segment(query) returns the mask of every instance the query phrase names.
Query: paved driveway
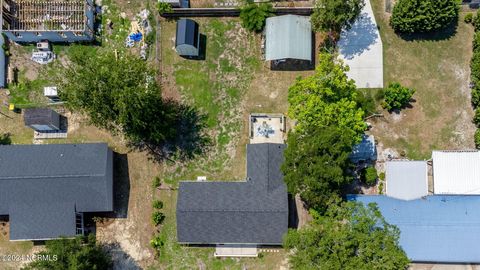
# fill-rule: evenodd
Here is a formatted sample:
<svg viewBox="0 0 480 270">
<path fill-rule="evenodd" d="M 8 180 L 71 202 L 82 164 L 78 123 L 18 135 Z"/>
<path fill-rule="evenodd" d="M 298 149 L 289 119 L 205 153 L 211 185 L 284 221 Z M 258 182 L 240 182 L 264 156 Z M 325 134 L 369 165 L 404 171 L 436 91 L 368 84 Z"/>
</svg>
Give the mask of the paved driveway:
<svg viewBox="0 0 480 270">
<path fill-rule="evenodd" d="M 350 67 L 350 71 L 346 74 L 355 81 L 358 88 L 383 88 L 383 50 L 382 43 L 377 26 L 369 0 L 366 0 L 365 6 L 362 11 L 357 20 L 349 31 L 343 31 L 338 44 L 340 54 L 339 57 Z"/>
</svg>

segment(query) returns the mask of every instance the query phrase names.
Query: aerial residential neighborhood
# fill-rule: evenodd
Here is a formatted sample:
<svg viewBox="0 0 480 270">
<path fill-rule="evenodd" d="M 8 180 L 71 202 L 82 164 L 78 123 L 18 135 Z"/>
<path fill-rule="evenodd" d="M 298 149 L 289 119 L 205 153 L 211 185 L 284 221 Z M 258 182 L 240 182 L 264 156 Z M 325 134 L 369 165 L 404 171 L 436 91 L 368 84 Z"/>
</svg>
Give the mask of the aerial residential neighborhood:
<svg viewBox="0 0 480 270">
<path fill-rule="evenodd" d="M 2 0 L 0 54 L 0 269 L 200 269 L 259 270 L 362 269 L 461 270 L 480 269 L 480 57 L 480 2 L 476 0 L 304 0 L 275 1 L 223 0 Z"/>
</svg>

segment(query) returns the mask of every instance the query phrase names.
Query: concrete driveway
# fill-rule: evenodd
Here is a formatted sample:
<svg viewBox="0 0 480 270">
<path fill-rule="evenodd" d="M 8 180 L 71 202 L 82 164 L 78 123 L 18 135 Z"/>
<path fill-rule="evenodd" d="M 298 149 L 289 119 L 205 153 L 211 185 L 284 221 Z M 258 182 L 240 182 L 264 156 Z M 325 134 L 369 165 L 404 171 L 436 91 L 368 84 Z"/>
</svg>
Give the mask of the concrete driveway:
<svg viewBox="0 0 480 270">
<path fill-rule="evenodd" d="M 355 81 L 358 88 L 383 88 L 383 46 L 374 16 L 370 1 L 366 0 L 365 5 L 358 18 L 350 30 L 342 32 L 338 45 L 340 54 L 339 57 L 350 67 L 350 71 L 346 74 Z"/>
</svg>

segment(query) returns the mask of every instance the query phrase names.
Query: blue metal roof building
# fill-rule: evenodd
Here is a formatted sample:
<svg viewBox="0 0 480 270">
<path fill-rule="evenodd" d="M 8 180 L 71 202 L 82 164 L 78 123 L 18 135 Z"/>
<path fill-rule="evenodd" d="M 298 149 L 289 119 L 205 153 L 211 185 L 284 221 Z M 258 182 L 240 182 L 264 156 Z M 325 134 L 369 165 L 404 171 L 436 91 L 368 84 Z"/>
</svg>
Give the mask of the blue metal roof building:
<svg viewBox="0 0 480 270">
<path fill-rule="evenodd" d="M 439 195 L 427 196 L 421 199 L 406 201 L 379 195 L 348 195 L 347 199 L 351 201 L 358 201 L 365 204 L 376 203 L 388 223 L 395 225 L 400 229 L 400 244 L 411 261 L 418 262 L 463 263 L 480 263 L 480 196 Z"/>
</svg>

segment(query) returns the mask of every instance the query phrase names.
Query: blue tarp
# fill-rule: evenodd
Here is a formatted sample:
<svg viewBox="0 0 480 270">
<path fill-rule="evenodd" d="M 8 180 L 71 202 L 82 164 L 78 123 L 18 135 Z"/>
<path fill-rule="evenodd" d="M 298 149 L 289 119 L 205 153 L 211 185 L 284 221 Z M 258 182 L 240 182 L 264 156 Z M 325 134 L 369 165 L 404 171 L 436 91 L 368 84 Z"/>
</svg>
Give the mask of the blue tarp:
<svg viewBox="0 0 480 270">
<path fill-rule="evenodd" d="M 400 229 L 400 244 L 411 261 L 418 262 L 468 263 L 480 263 L 480 196 L 442 195 L 427 196 L 421 199 L 408 201 L 400 200 L 380 195 L 348 195 L 347 200 L 363 202 L 365 204 L 376 202 L 380 210 L 388 223 L 395 225 Z"/>
<path fill-rule="evenodd" d="M 138 42 L 142 40 L 142 33 L 138 32 L 137 33 L 133 33 L 129 35 L 129 38 L 135 42 Z"/>
</svg>

